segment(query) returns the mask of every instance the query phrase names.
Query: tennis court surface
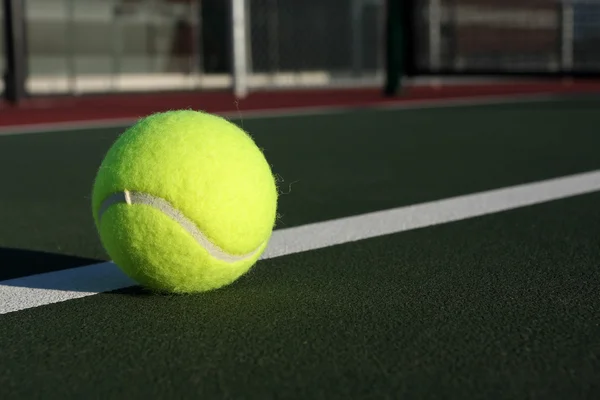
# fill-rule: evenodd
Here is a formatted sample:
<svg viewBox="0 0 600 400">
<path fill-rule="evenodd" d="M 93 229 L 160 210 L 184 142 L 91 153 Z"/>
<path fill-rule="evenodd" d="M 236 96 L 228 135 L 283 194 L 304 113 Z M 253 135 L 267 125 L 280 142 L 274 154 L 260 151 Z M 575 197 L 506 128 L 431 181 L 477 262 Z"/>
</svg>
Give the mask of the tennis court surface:
<svg viewBox="0 0 600 400">
<path fill-rule="evenodd" d="M 266 256 L 246 275 L 229 287 L 199 295 L 156 295 L 134 285 L 108 259 L 95 232 L 90 207 L 91 184 L 97 168 L 107 149 L 126 126 L 125 122 L 4 128 L 0 141 L 0 398 L 149 398 L 440 399 L 562 399 L 599 398 L 600 388 L 600 97 L 553 96 L 471 101 L 345 109 L 320 108 L 302 112 L 244 113 L 233 119 L 254 137 L 281 180 L 280 218 Z"/>
</svg>

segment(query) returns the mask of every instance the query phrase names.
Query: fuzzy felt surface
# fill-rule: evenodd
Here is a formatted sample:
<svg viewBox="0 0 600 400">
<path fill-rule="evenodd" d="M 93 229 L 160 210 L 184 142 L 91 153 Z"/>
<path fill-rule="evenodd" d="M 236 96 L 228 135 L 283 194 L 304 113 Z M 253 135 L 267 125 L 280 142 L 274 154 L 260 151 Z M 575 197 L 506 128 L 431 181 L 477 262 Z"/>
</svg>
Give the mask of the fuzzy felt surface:
<svg viewBox="0 0 600 400">
<path fill-rule="evenodd" d="M 250 136 L 237 126 L 218 116 L 190 110 L 181 110 L 154 114 L 141 120 L 121 135 L 109 150 L 98 171 L 93 189 L 92 206 L 95 221 L 104 247 L 113 260 L 132 278 L 152 288 L 174 292 L 192 292 L 213 289 L 231 282 L 250 268 L 265 248 L 275 223 L 277 204 L 277 188 L 269 164 Z M 135 191 L 162 198 L 193 222 L 210 241 L 226 252 L 234 255 L 250 253 L 260 248 L 254 257 L 240 262 L 227 263 L 210 256 L 176 221 L 149 206 L 123 203 L 111 206 L 99 220 L 98 211 L 103 201 L 110 195 L 122 191 Z"/>
</svg>

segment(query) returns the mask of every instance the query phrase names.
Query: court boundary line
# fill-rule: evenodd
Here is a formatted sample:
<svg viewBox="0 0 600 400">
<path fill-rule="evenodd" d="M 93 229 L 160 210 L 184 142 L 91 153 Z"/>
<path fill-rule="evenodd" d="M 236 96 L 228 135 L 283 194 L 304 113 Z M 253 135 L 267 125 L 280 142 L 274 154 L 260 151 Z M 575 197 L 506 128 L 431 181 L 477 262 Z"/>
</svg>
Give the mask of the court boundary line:
<svg viewBox="0 0 600 400">
<path fill-rule="evenodd" d="M 548 93 L 493 95 L 487 95 L 464 97 L 455 97 L 440 99 L 406 99 L 395 101 L 349 105 L 331 105 L 270 108 L 242 111 L 213 112 L 229 119 L 259 119 L 284 118 L 317 115 L 333 115 L 358 110 L 410 110 L 461 107 L 474 107 L 529 102 L 544 102 L 561 99 L 561 95 L 553 92 Z M 95 119 L 77 121 L 40 123 L 0 126 L 0 136 L 22 135 L 29 134 L 46 134 L 60 132 L 67 132 L 79 130 L 93 130 L 125 127 L 133 123 L 143 116 L 138 117 Z"/>
<path fill-rule="evenodd" d="M 600 169 L 588 172 L 555 178 L 417 204 L 283 229 L 275 231 L 265 253 L 260 259 L 269 259 L 409 231 L 478 217 L 600 191 Z M 0 315 L 80 298 L 133 286 L 134 282 L 126 276 L 111 261 L 91 265 L 8 280 L 0 281 Z"/>
</svg>

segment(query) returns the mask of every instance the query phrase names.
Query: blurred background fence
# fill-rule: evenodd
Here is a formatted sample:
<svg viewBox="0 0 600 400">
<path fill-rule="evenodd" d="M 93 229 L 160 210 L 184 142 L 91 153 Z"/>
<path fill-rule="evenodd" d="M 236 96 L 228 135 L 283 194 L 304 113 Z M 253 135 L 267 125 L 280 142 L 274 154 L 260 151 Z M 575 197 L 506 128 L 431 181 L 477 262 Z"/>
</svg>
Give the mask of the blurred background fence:
<svg viewBox="0 0 600 400">
<path fill-rule="evenodd" d="M 24 7 L 25 39 L 20 51 L 26 71 L 25 86 L 29 93 L 38 94 L 175 90 L 234 90 L 241 95 L 253 90 L 282 88 L 381 86 L 386 76 L 386 3 L 392 0 L 1 0 Z M 513 74 L 558 75 L 597 74 L 600 70 L 600 0 L 405 0 L 404 14 L 401 19 L 404 45 L 395 50 L 403 53 L 403 74 L 420 75 L 494 75 Z M 2 28 L 0 44 L 0 67 L 7 62 L 6 48 L 7 30 Z M 2 15 L 2 25 L 6 26 L 7 15 Z"/>
<path fill-rule="evenodd" d="M 596 0 L 417 0 L 413 19 L 416 44 L 416 69 L 421 72 L 498 74 L 509 73 L 517 74 L 524 73 L 538 74 L 559 73 L 563 74 L 571 73 L 578 74 L 600 72 L 600 1 Z"/>
<path fill-rule="evenodd" d="M 26 88 L 33 93 L 72 93 L 178 89 L 227 89 L 234 85 L 233 7 L 243 5 L 243 19 L 235 22 L 243 27 L 242 44 L 246 60 L 241 84 L 252 89 L 282 87 L 318 87 L 333 85 L 376 85 L 384 78 L 382 32 L 384 12 L 384 0 L 251 0 L 24 0 L 25 10 L 28 79 Z"/>
</svg>

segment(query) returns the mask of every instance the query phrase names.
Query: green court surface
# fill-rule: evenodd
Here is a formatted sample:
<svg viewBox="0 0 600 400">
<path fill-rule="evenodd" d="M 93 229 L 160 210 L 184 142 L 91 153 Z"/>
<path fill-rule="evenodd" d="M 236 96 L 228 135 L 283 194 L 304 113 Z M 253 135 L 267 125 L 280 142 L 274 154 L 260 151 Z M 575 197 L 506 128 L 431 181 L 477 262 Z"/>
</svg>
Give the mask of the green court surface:
<svg viewBox="0 0 600 400">
<path fill-rule="evenodd" d="M 600 397 L 600 193 L 591 188 L 587 193 L 465 219 L 262 260 L 248 274 L 229 287 L 201 295 L 163 296 L 132 287 L 0 314 L 0 399 L 70 398 L 385 399 L 575 399 Z M 236 120 L 251 133 L 282 180 L 278 230 L 331 221 L 359 215 L 600 170 L 600 98 L 557 99 L 553 100 L 450 107 L 365 110 Z M 27 292 L 27 277 L 44 272 L 64 271 L 108 260 L 95 232 L 90 209 L 90 190 L 97 166 L 123 127 L 83 129 L 0 136 L 0 294 L 15 285 Z M 78 291 L 77 281 L 62 290 Z"/>
</svg>

